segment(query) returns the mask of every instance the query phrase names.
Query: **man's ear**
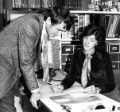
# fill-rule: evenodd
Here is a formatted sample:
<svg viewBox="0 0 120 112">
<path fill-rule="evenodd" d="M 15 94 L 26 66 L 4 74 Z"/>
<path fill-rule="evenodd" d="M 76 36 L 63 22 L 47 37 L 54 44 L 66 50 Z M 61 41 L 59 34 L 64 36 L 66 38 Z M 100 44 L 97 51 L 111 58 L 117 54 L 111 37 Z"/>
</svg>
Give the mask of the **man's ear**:
<svg viewBox="0 0 120 112">
<path fill-rule="evenodd" d="M 98 40 L 96 43 L 96 47 L 98 44 Z"/>
<path fill-rule="evenodd" d="M 46 23 L 49 25 L 51 25 L 51 17 L 49 17 L 46 19 Z"/>
</svg>

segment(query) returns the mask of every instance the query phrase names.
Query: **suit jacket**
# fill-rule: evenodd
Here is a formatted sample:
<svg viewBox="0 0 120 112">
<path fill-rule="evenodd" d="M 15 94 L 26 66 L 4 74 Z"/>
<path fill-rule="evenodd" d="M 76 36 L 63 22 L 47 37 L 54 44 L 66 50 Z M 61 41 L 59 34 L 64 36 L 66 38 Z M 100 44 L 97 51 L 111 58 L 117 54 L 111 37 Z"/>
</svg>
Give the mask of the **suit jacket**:
<svg viewBox="0 0 120 112">
<path fill-rule="evenodd" d="M 87 86 L 94 85 L 97 87 L 99 87 L 101 89 L 101 93 L 108 92 L 112 90 L 113 88 L 114 90 L 115 84 L 113 74 L 111 62 L 109 56 L 110 55 L 106 52 L 104 52 L 96 51 L 93 55 L 92 59 L 91 60 L 91 67 L 90 78 L 89 78 Z M 70 72 L 62 82 L 62 84 L 64 87 L 66 89 L 72 86 L 72 84 L 76 81 L 80 83 L 81 83 L 81 75 L 83 63 L 84 63 L 85 55 L 82 50 L 77 50 L 74 54 L 71 65 L 70 70 Z"/>
<path fill-rule="evenodd" d="M 29 14 L 15 20 L 8 25 L 9 26 L 6 26 L 0 34 L 0 98 L 7 94 L 7 93 L 14 85 L 21 75 L 24 75 L 25 79 L 29 89 L 30 90 L 38 88 L 38 85 L 35 76 L 35 68 L 38 68 L 33 65 L 40 65 L 40 56 L 39 58 L 40 50 L 40 42 L 41 32 L 43 24 L 43 16 L 38 14 Z"/>
</svg>

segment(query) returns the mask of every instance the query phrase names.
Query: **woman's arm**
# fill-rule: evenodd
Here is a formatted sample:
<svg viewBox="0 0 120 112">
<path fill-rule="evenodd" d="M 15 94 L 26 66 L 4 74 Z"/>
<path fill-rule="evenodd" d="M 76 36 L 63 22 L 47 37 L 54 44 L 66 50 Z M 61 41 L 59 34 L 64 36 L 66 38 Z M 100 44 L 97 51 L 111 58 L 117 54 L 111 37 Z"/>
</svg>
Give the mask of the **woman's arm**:
<svg viewBox="0 0 120 112">
<path fill-rule="evenodd" d="M 105 54 L 102 60 L 98 63 L 99 65 L 99 70 L 94 73 L 93 72 L 94 79 L 95 80 L 91 81 L 91 84 L 96 86 L 96 87 L 100 88 L 101 91 L 99 92 L 103 93 L 108 92 L 113 90 L 115 86 L 115 83 L 113 73 L 111 61 L 108 53 L 105 53 Z M 98 66 L 97 64 L 96 66 Z"/>
</svg>

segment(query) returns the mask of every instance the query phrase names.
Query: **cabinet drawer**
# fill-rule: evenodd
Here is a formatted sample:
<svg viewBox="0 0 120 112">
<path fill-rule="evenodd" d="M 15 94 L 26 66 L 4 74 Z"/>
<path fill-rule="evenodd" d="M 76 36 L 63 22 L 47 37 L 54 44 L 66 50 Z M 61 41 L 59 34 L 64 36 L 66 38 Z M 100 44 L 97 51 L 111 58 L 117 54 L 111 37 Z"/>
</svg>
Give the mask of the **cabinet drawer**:
<svg viewBox="0 0 120 112">
<path fill-rule="evenodd" d="M 109 47 L 110 47 L 110 52 L 119 52 L 119 45 L 118 44 L 114 45 L 111 44 Z"/>
<path fill-rule="evenodd" d="M 112 62 L 112 68 L 116 70 L 119 69 L 119 63 L 115 62 Z"/>
<path fill-rule="evenodd" d="M 66 53 L 73 54 L 73 45 L 62 45 L 62 53 L 65 54 Z"/>
<path fill-rule="evenodd" d="M 119 56 L 120 54 L 114 53 L 110 53 L 111 62 L 112 61 L 119 61 Z"/>
<path fill-rule="evenodd" d="M 61 60 L 62 58 L 62 63 L 64 63 L 69 62 L 70 64 L 72 56 L 73 55 L 62 55 Z"/>
</svg>

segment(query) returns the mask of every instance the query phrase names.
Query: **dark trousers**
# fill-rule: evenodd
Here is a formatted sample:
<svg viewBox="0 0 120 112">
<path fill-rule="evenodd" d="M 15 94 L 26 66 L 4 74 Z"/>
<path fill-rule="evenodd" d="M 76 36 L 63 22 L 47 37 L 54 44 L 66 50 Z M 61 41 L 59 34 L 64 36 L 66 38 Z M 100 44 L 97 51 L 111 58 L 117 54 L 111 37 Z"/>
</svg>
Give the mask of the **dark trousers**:
<svg viewBox="0 0 120 112">
<path fill-rule="evenodd" d="M 16 110 L 14 106 L 14 95 L 11 93 L 9 93 L 1 99 L 0 100 L 0 112 L 16 112 Z"/>
<path fill-rule="evenodd" d="M 19 81 L 17 81 L 7 94 L 2 98 L 0 100 L 0 112 L 16 112 L 16 110 L 14 106 L 14 97 L 16 96 L 20 96 L 19 89 Z"/>
</svg>

